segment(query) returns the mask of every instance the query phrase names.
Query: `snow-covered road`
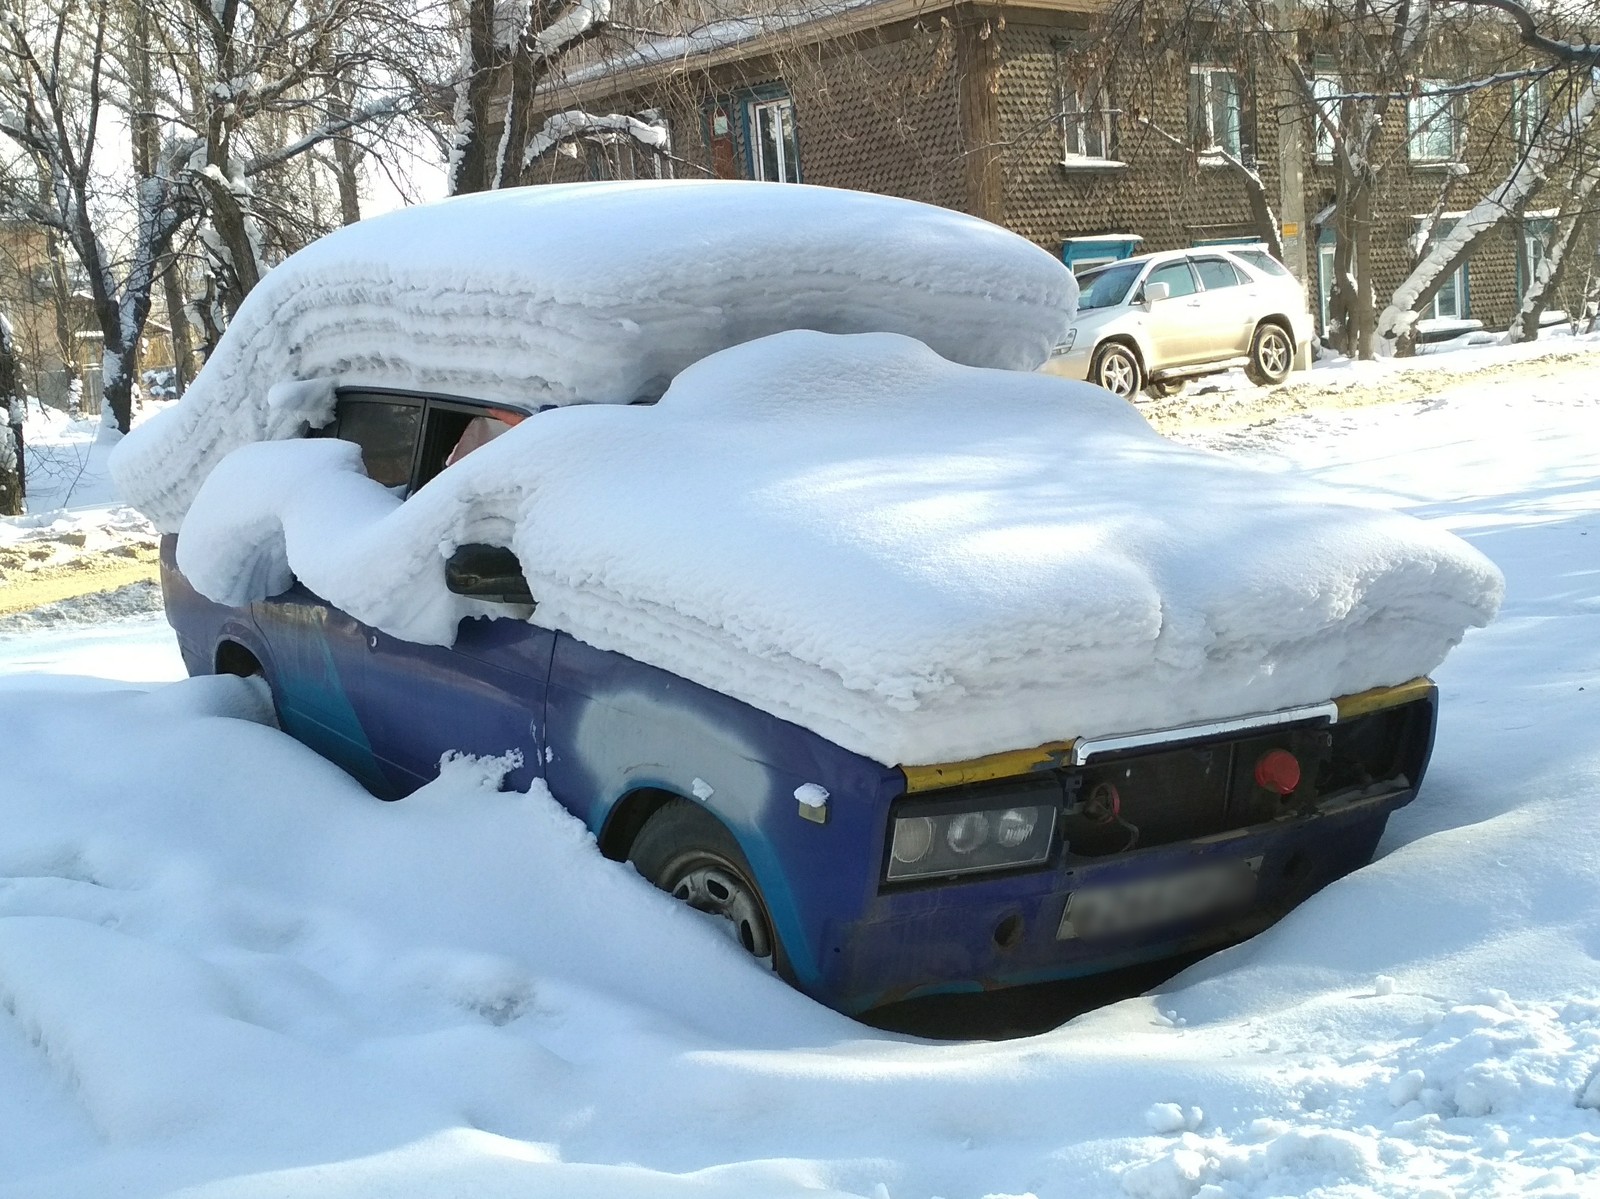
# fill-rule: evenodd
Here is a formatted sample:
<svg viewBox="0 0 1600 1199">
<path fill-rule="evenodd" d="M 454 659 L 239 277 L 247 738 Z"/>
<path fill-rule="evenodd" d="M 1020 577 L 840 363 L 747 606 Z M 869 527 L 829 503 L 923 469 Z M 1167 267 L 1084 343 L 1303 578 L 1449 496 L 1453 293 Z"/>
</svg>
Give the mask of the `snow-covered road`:
<svg viewBox="0 0 1600 1199">
<path fill-rule="evenodd" d="M 1369 490 L 1469 538 L 1507 573 L 1504 613 L 1454 653 L 1439 673 L 1443 708 L 1433 767 L 1421 797 L 1392 821 L 1380 861 L 1319 895 L 1266 934 L 1190 969 L 1159 993 L 1094 1012 L 1045 1035 L 998 1044 L 940 1045 L 884 1035 L 817 1008 L 753 968 L 701 920 L 606 861 L 545 797 L 496 794 L 490 771 L 464 764 L 401 805 L 385 805 L 273 730 L 237 718 L 255 702 L 246 684 L 212 679 L 143 689 L 62 679 L 71 672 L 154 683 L 179 672 L 158 619 L 87 632 L 0 637 L 0 827 L 0 1196 L 592 1196 L 1133 1197 L 1590 1196 L 1600 1193 L 1600 502 L 1600 372 L 1585 386 L 1456 386 L 1445 395 L 1389 408 L 1291 416 L 1270 427 L 1191 437 L 1267 465 Z"/>
</svg>

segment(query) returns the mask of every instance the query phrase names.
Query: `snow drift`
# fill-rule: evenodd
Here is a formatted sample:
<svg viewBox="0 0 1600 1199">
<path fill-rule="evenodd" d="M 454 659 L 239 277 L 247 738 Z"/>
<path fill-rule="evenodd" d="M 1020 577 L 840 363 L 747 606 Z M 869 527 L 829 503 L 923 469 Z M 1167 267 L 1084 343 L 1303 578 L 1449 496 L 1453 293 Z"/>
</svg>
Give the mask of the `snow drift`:
<svg viewBox="0 0 1600 1199">
<path fill-rule="evenodd" d="M 677 372 L 711 352 L 781 330 L 801 327 L 839 333 L 887 331 L 912 335 L 955 362 L 1030 370 L 1043 362 L 1071 319 L 1077 292 L 1071 272 L 1045 252 L 997 226 L 940 208 L 869 194 L 803 186 L 715 181 L 538 186 L 411 208 L 360 222 L 313 243 L 268 275 L 242 305 L 216 351 L 176 409 L 152 421 L 119 447 L 111 466 L 124 496 L 166 531 L 176 531 L 196 489 L 221 456 L 246 443 L 289 437 L 327 420 L 334 384 L 402 387 L 540 404 L 626 403 L 659 395 Z"/>
<path fill-rule="evenodd" d="M 246 446 L 217 466 L 195 500 L 179 543 L 179 566 L 205 595 L 235 605 L 272 595 L 293 577 L 361 620 L 407 640 L 450 644 L 461 616 L 484 610 L 446 591 L 442 564 L 455 545 L 480 540 L 512 545 L 528 574 L 539 622 L 725 692 L 884 763 L 943 761 L 1040 743 L 1264 711 L 1403 681 L 1434 669 L 1467 628 L 1492 618 L 1503 586 L 1497 569 L 1454 536 L 1405 516 L 1163 440 L 1129 404 L 1091 386 L 1034 374 L 959 366 L 898 334 L 838 336 L 796 330 L 725 350 L 683 371 L 657 406 L 565 408 L 531 418 L 443 473 L 405 503 L 362 474 L 355 446 L 326 439 Z"/>
</svg>

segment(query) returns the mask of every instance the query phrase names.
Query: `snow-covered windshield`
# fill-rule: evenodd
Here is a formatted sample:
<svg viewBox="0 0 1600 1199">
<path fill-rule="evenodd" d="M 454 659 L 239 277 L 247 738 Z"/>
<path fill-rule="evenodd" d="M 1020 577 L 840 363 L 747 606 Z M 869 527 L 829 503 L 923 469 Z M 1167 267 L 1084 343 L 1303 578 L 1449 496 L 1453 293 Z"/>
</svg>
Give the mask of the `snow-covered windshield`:
<svg viewBox="0 0 1600 1199">
<path fill-rule="evenodd" d="M 1078 307 L 1080 311 L 1109 307 L 1121 303 L 1143 268 L 1144 263 L 1125 263 L 1105 267 L 1085 275 L 1079 279 L 1080 292 Z"/>
</svg>

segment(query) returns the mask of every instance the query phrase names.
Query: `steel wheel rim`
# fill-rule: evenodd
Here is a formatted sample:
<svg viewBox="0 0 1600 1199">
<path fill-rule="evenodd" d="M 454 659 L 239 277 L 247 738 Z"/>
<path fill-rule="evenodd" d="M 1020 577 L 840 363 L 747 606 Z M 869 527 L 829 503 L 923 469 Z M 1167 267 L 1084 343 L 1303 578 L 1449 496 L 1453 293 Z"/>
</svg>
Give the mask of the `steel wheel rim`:
<svg viewBox="0 0 1600 1199">
<path fill-rule="evenodd" d="M 720 863 L 701 861 L 689 863 L 668 889 L 671 895 L 696 910 L 719 918 L 719 925 L 733 941 L 756 958 L 770 960 L 774 954 L 765 916 L 751 886 L 730 868 Z"/>
</svg>

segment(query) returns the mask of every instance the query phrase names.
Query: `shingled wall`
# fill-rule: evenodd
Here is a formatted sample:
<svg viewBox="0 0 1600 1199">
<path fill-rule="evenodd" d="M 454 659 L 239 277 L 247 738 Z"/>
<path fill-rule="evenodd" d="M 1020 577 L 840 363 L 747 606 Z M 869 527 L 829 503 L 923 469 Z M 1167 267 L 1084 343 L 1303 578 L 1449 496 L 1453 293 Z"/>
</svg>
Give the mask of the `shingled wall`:
<svg viewBox="0 0 1600 1199">
<path fill-rule="evenodd" d="M 1063 238 L 1110 232 L 1136 233 L 1143 237 L 1142 250 L 1178 248 L 1209 238 L 1252 234 L 1249 204 L 1237 172 L 1223 165 L 1198 165 L 1193 157 L 1125 115 L 1118 120 L 1117 158 L 1128 165 L 1122 170 L 1068 168 L 1063 164 L 1065 144 L 1061 123 L 1051 115 L 1059 111 L 1061 86 L 1070 84 L 1073 54 L 1081 54 L 1094 36 L 1082 20 L 1013 10 L 996 35 L 1000 49 L 999 140 L 1003 147 L 1003 223 L 1048 249 L 1059 250 Z M 1141 99 L 1140 106 L 1152 122 L 1181 139 L 1187 139 L 1188 76 L 1186 63 L 1176 67 L 1171 85 Z M 1275 198 L 1278 184 L 1276 131 L 1269 118 L 1258 121 L 1256 152 L 1269 193 Z M 1112 87 L 1113 104 L 1126 104 Z"/>
</svg>

